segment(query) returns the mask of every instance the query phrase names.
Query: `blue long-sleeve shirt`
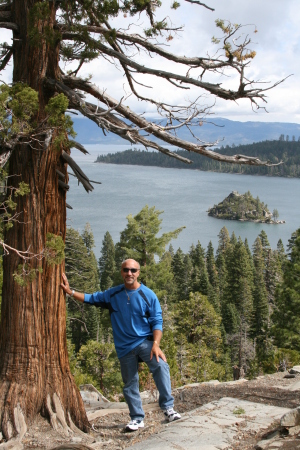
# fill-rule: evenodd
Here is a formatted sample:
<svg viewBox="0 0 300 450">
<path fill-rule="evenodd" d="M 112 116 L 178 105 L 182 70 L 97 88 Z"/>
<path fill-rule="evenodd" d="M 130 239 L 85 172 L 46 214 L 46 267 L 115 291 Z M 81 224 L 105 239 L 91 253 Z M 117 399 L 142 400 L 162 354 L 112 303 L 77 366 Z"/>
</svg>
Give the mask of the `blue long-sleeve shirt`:
<svg viewBox="0 0 300 450">
<path fill-rule="evenodd" d="M 119 358 L 123 357 L 146 339 L 153 335 L 153 331 L 157 329 L 162 331 L 162 312 L 160 304 L 155 293 L 144 285 L 142 283 L 139 288 L 135 290 L 126 290 L 124 285 L 120 285 L 109 289 L 103 292 L 96 292 L 92 294 L 84 294 L 84 302 L 89 304 L 108 309 L 110 314 L 116 351 Z"/>
</svg>

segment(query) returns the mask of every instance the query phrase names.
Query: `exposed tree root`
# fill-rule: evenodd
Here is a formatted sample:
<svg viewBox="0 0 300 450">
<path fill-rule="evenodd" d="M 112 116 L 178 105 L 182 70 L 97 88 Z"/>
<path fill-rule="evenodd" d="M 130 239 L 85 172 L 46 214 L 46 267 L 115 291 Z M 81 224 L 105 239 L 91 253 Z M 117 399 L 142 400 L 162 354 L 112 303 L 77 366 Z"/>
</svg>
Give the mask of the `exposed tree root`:
<svg viewBox="0 0 300 450">
<path fill-rule="evenodd" d="M 53 400 L 54 409 L 52 408 L 50 395 L 47 396 L 46 407 L 49 414 L 50 420 L 51 425 L 55 431 L 64 436 L 70 436 L 75 434 L 83 436 L 85 439 L 93 441 L 94 439 L 83 432 L 78 428 L 76 426 L 72 420 L 69 411 L 67 412 L 68 420 L 68 424 L 65 416 L 60 399 L 56 393 L 54 392 L 52 402 Z"/>
<path fill-rule="evenodd" d="M 46 404 L 48 414 L 49 412 L 51 426 L 52 426 L 54 430 L 63 435 L 66 436 L 72 435 L 73 433 L 72 429 L 68 425 L 66 421 L 65 415 L 62 407 L 61 402 L 57 394 L 55 392 L 52 399 L 55 410 L 54 412 L 53 407 L 52 409 L 50 396 L 48 393 Z"/>
<path fill-rule="evenodd" d="M 27 430 L 26 421 L 19 403 L 17 405 L 14 409 L 14 425 L 8 419 L 7 424 L 7 429 L 9 436 L 9 441 L 0 445 L 1 450 L 23 450 L 23 445 L 21 442 Z M 12 437 L 13 433 L 14 427 L 18 433 L 16 437 Z"/>
</svg>

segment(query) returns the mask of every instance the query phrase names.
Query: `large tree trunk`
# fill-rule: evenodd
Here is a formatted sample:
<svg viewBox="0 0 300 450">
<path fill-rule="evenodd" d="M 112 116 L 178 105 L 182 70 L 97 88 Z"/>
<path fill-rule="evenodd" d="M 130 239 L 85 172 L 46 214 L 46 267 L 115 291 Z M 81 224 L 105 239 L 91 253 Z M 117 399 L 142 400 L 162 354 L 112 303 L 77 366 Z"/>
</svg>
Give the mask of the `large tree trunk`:
<svg viewBox="0 0 300 450">
<path fill-rule="evenodd" d="M 42 273 L 36 271 L 36 277 L 23 287 L 17 283 L 13 276 L 22 262 L 16 253 L 12 252 L 4 257 L 4 274 L 2 308 L 0 334 L 0 427 L 6 439 L 10 439 L 14 436 L 24 434 L 27 424 L 39 413 L 49 417 L 52 425 L 66 434 L 74 425 L 87 432 L 88 423 L 83 403 L 70 371 L 67 351 L 66 334 L 66 309 L 65 300 L 60 284 L 64 263 L 57 265 L 50 265 L 45 258 L 33 258 L 30 263 L 31 269 L 42 268 Z M 56 168 L 66 174 L 67 169 L 60 157 L 62 149 L 58 150 L 51 145 L 45 150 L 35 150 L 26 144 L 22 144 L 13 153 L 10 160 L 10 184 L 17 187 L 21 180 L 29 184 L 31 194 L 16 198 L 19 219 L 6 234 L 6 243 L 12 247 L 24 251 L 28 250 L 38 255 L 42 254 L 45 247 L 47 232 L 65 239 L 66 227 L 66 193 L 58 187 Z M 40 46 L 31 47 L 28 41 L 29 10 L 37 2 L 33 0 L 15 0 L 13 8 L 14 20 L 20 27 L 20 34 L 14 37 L 19 40 L 14 56 L 14 82 L 19 81 L 25 82 L 39 92 L 40 107 L 38 120 L 45 118 L 44 109 L 49 93 L 43 91 L 43 77 L 48 74 L 53 77 L 58 73 L 58 56 L 57 48 L 50 48 L 48 44 L 42 41 Z M 56 13 L 52 9 L 48 24 L 52 25 Z M 43 29 L 45 23 L 39 22 L 39 28 Z"/>
</svg>

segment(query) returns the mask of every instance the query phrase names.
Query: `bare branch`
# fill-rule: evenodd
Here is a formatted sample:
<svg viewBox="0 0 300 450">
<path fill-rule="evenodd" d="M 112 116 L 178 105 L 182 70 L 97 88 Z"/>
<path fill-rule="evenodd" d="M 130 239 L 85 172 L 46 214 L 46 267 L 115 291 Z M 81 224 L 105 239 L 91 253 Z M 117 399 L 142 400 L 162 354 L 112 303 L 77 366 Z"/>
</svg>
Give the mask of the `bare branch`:
<svg viewBox="0 0 300 450">
<path fill-rule="evenodd" d="M 140 74 L 147 74 L 166 79 L 168 81 L 172 81 L 176 80 L 187 85 L 193 85 L 201 88 L 220 98 L 227 100 L 236 100 L 242 98 L 248 98 L 252 102 L 256 104 L 257 99 L 264 99 L 264 88 L 259 88 L 245 89 L 245 84 L 241 82 L 237 90 L 223 89 L 219 83 L 215 84 L 207 82 L 204 82 L 196 78 L 181 75 L 176 73 L 159 70 L 144 66 L 134 61 L 129 57 L 125 56 L 124 54 L 106 46 L 100 42 L 88 37 L 80 35 L 77 33 L 67 32 L 63 34 L 63 38 L 71 40 L 84 40 L 85 42 L 89 41 L 92 45 L 100 51 L 109 56 L 117 59 L 120 63 L 133 68 Z"/>
<path fill-rule="evenodd" d="M 78 143 L 78 142 L 73 140 L 69 140 L 69 144 L 71 149 L 72 147 L 77 149 L 81 151 L 81 152 L 85 154 L 89 154 L 89 152 L 84 148 L 82 144 Z"/>
<path fill-rule="evenodd" d="M 0 71 L 1 71 L 6 67 L 10 60 L 13 54 L 13 50 L 11 49 L 9 49 L 4 57 L 2 58 L 0 66 Z"/>
<path fill-rule="evenodd" d="M 23 261 L 27 262 L 31 259 L 36 259 L 40 260 L 44 257 L 43 256 L 42 254 L 35 254 L 29 251 L 29 249 L 25 251 L 21 251 L 14 248 L 5 243 L 1 238 L 0 241 L 0 246 L 2 246 L 5 255 L 7 255 L 11 253 L 9 252 L 13 252 L 17 254 Z"/>
<path fill-rule="evenodd" d="M 91 191 L 95 188 L 90 184 L 90 180 L 88 178 L 74 160 L 64 151 L 62 151 L 62 157 L 69 165 L 78 179 L 78 181 L 82 183 L 83 186 L 87 192 Z"/>
<path fill-rule="evenodd" d="M 11 155 L 11 151 L 7 151 L 7 152 L 1 154 L 0 157 L 0 167 L 3 168 L 5 164 L 6 164 L 9 159 Z"/>
<path fill-rule="evenodd" d="M 197 0 L 183 0 L 190 3 L 199 5 L 204 7 L 212 11 L 215 11 L 215 9 L 210 7 L 203 3 Z"/>
<path fill-rule="evenodd" d="M 9 29 L 14 31 L 19 32 L 19 27 L 16 23 L 8 22 L 0 22 L 0 28 L 4 28 Z"/>
<path fill-rule="evenodd" d="M 67 317 L 68 320 L 73 321 L 77 321 L 83 324 L 85 330 L 88 335 L 89 335 L 89 332 L 86 326 L 85 322 L 77 318 L 73 317 Z"/>
<path fill-rule="evenodd" d="M 233 64 L 228 61 L 223 61 L 219 59 L 210 58 L 190 57 L 182 56 L 173 54 L 156 45 L 152 43 L 148 40 L 136 34 L 127 34 L 117 30 L 114 30 L 116 34 L 116 38 L 121 40 L 124 45 L 128 42 L 136 44 L 144 48 L 150 52 L 154 53 L 174 62 L 183 64 L 194 67 L 201 67 L 205 69 L 219 69 L 223 67 L 234 66 L 239 66 L 239 63 L 235 63 Z M 83 28 L 92 33 L 98 33 L 104 35 L 108 32 L 108 29 L 102 26 L 88 26 Z M 60 26 L 57 28 L 61 29 L 63 39 L 70 39 L 65 27 Z"/>
<path fill-rule="evenodd" d="M 123 117 L 140 128 L 145 130 L 154 136 L 171 145 L 206 156 L 212 159 L 225 162 L 259 166 L 264 165 L 268 165 L 270 161 L 261 161 L 256 158 L 251 158 L 240 155 L 229 156 L 220 154 L 206 148 L 208 146 L 197 144 L 183 140 L 163 130 L 159 125 L 152 123 L 135 113 L 130 109 L 108 95 L 107 93 L 100 90 L 94 85 L 81 79 L 70 77 L 63 77 L 65 85 L 59 82 L 52 80 L 47 80 L 50 86 L 55 86 L 60 92 L 64 92 L 68 97 L 72 103 L 73 108 L 80 110 L 84 115 L 86 115 L 99 124 L 104 120 L 106 121 L 105 127 L 109 123 L 109 130 L 123 137 L 130 135 L 137 142 L 141 143 L 147 147 L 155 148 L 153 142 L 149 141 L 149 145 L 145 143 L 145 138 L 139 134 L 137 129 L 131 128 L 124 122 L 110 114 L 104 119 L 95 117 L 96 106 L 86 102 L 83 109 L 80 103 L 74 102 L 74 98 L 76 98 L 76 91 L 68 90 L 67 85 L 75 89 L 79 89 L 92 95 L 106 105 L 114 106 L 116 111 Z"/>
</svg>

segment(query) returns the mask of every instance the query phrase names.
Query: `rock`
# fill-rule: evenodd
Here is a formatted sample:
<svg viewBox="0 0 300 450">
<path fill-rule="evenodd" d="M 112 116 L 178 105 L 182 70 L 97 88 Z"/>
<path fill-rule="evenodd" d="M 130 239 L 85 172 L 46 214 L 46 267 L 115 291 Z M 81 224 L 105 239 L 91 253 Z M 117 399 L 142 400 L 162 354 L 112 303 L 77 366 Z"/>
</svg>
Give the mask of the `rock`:
<svg viewBox="0 0 300 450">
<path fill-rule="evenodd" d="M 271 444 L 272 446 L 276 445 L 275 442 L 280 436 L 280 431 L 278 430 L 274 430 L 276 431 L 273 431 L 264 436 L 263 440 L 259 441 L 255 447 L 256 450 L 262 450 L 267 449 Z"/>
<path fill-rule="evenodd" d="M 82 442 L 82 438 L 77 436 L 75 436 L 71 438 L 71 441 L 74 443 L 78 443 Z"/>
<path fill-rule="evenodd" d="M 289 430 L 289 435 L 291 436 L 295 436 L 299 434 L 300 432 L 300 426 L 294 426 L 296 427 L 291 427 Z"/>
<path fill-rule="evenodd" d="M 142 402 L 142 404 L 145 404 L 154 402 L 158 401 L 159 394 L 158 390 L 154 389 L 155 390 L 150 390 L 141 392 L 140 395 Z"/>
<path fill-rule="evenodd" d="M 92 384 L 86 384 L 84 385 L 80 385 L 80 393 L 84 403 L 86 411 L 92 410 L 103 407 L 107 407 L 111 402 L 104 397 Z"/>
<path fill-rule="evenodd" d="M 289 370 L 289 373 L 292 374 L 300 374 L 300 365 L 296 366 L 295 366 Z"/>
<path fill-rule="evenodd" d="M 267 448 L 270 442 L 271 441 L 265 440 L 263 440 L 259 442 L 255 445 L 254 449 L 255 448 L 257 450 L 263 450 Z"/>
<path fill-rule="evenodd" d="M 281 419 L 281 426 L 292 427 L 294 427 L 300 425 L 300 407 L 293 409 L 285 414 L 284 415 Z"/>
<path fill-rule="evenodd" d="M 289 373 L 285 375 L 284 374 L 284 378 L 291 379 L 289 378 L 294 378 L 297 376 L 294 374 Z"/>
<path fill-rule="evenodd" d="M 85 445 L 81 444 L 77 444 L 67 443 L 53 448 L 50 450 L 93 450 L 92 447 Z"/>
</svg>

